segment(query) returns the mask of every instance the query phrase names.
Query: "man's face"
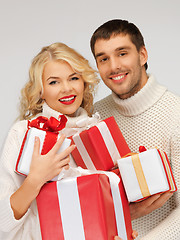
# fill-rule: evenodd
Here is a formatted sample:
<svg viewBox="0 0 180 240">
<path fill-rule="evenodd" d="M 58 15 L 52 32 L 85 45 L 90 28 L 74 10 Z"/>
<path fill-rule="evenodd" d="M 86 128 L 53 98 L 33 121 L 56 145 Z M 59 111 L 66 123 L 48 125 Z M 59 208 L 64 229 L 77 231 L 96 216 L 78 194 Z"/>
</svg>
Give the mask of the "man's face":
<svg viewBox="0 0 180 240">
<path fill-rule="evenodd" d="M 128 34 L 127 35 L 120 34 L 112 37 L 108 40 L 102 39 L 97 40 L 94 47 L 95 51 L 95 56 L 98 69 L 102 79 L 107 86 L 121 98 L 124 99 L 128 98 L 132 96 L 136 93 L 144 86 L 147 81 L 147 77 L 144 65 L 147 61 L 147 52 L 145 48 L 146 47 L 142 47 L 138 53 L 136 46 L 132 42 Z"/>
</svg>

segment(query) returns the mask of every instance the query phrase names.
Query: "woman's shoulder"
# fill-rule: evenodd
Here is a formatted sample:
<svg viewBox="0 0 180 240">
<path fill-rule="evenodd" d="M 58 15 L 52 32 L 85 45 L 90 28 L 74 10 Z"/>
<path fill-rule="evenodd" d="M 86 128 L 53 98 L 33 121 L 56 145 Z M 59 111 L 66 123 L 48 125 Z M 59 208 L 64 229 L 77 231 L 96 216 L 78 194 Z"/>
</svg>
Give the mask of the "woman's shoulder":
<svg viewBox="0 0 180 240">
<path fill-rule="evenodd" d="M 16 135 L 16 137 L 20 137 L 23 136 L 27 129 L 28 121 L 29 120 L 19 120 L 21 121 L 16 121 L 12 126 L 9 131 L 8 136 L 11 136 Z"/>
<path fill-rule="evenodd" d="M 18 120 L 20 121 L 16 121 L 12 126 L 10 130 L 11 132 L 11 130 L 14 131 L 21 131 L 23 128 L 23 131 L 26 127 L 27 129 L 28 121 L 29 120 Z"/>
<path fill-rule="evenodd" d="M 7 152 L 9 151 L 9 147 L 12 146 L 16 147 L 17 150 L 20 144 L 21 144 L 24 137 L 25 133 L 27 129 L 27 125 L 28 121 L 26 120 L 21 120 L 23 121 L 18 121 L 13 124 L 9 130 L 7 134 L 6 140 L 5 141 L 3 145 L 3 148 L 5 152 Z"/>
</svg>

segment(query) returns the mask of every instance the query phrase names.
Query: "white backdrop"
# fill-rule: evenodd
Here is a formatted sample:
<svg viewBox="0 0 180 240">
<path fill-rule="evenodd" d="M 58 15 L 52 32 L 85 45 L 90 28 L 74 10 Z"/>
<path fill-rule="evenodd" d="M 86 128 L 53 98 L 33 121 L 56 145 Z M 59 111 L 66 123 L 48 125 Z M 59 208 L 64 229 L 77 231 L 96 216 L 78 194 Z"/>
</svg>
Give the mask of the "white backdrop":
<svg viewBox="0 0 180 240">
<path fill-rule="evenodd" d="M 147 2 L 143 0 L 130 1 L 114 0 L 109 1 L 101 0 L 76 0 L 33 0 L 29 1 L 25 0 L 8 0 L 4 1 L 0 0 L 0 99 L 1 116 L 0 125 L 0 148 L 1 148 L 7 135 L 8 130 L 17 116 L 18 103 L 21 89 L 25 83 L 28 77 L 28 70 L 32 59 L 40 50 L 44 46 L 58 41 L 63 42 L 74 48 L 87 58 L 90 62 L 92 67 L 95 67 L 95 62 L 90 51 L 89 42 L 91 35 L 97 27 L 106 21 L 111 19 L 118 18 L 126 19 L 135 23 L 140 29 L 144 37 L 149 56 L 148 63 L 150 72 L 154 73 L 160 83 L 165 85 L 176 94 L 180 95 L 180 79 L 179 75 L 180 57 L 180 0 L 166 0 L 162 1 L 152 0 Z M 101 82 L 95 101 L 96 101 L 111 93 Z"/>
</svg>

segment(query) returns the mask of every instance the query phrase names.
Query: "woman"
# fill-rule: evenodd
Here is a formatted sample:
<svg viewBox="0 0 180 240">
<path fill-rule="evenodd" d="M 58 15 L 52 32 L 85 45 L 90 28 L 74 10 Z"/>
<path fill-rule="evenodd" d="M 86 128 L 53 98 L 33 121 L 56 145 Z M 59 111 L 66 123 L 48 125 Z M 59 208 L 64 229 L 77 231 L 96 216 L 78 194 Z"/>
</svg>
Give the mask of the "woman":
<svg viewBox="0 0 180 240">
<path fill-rule="evenodd" d="M 29 80 L 22 90 L 22 95 L 20 107 L 20 121 L 16 122 L 11 129 L 8 135 L 4 148 L 0 163 L 0 174 L 1 178 L 0 187 L 0 239 L 17 240 L 23 239 L 30 240 L 37 240 L 41 238 L 37 208 L 35 200 L 42 186 L 61 172 L 62 168 L 68 168 L 69 164 L 73 164 L 70 160 L 69 154 L 75 148 L 74 144 L 61 153 L 57 153 L 65 137 L 64 133 L 51 150 L 45 155 L 39 155 L 40 139 L 36 137 L 30 171 L 27 177 L 25 178 L 16 174 L 14 170 L 22 141 L 27 128 L 28 121 L 40 116 L 57 118 L 58 120 L 60 115 L 64 114 L 68 119 L 65 130 L 69 128 L 79 128 L 75 123 L 85 117 L 91 116 L 93 109 L 93 96 L 95 88 L 99 81 L 95 72 L 89 65 L 87 60 L 75 51 L 64 44 L 60 43 L 55 43 L 47 47 L 44 47 L 38 55 L 33 60 L 29 72 Z"/>
</svg>

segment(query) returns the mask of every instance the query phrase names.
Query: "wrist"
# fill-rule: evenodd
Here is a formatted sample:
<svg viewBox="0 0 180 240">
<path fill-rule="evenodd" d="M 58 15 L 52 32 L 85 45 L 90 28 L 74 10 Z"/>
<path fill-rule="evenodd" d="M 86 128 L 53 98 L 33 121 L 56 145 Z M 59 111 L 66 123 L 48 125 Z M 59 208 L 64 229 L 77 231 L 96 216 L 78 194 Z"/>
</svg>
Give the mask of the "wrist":
<svg viewBox="0 0 180 240">
<path fill-rule="evenodd" d="M 28 188 L 35 197 L 38 195 L 41 188 L 44 184 L 38 179 L 40 178 L 37 178 L 29 174 L 26 178 L 24 182 L 24 184 L 28 186 Z"/>
</svg>

